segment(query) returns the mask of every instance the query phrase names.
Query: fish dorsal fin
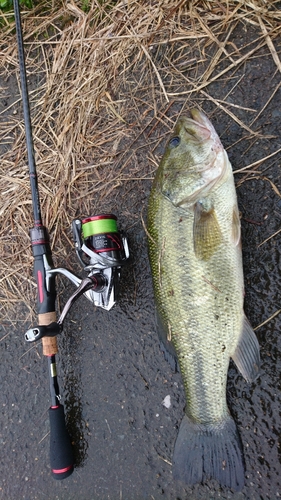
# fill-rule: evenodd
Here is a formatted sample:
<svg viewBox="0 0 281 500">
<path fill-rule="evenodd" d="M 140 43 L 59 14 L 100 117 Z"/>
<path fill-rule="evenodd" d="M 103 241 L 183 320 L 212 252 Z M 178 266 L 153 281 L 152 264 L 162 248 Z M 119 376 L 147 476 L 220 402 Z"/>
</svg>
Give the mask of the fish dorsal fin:
<svg viewBox="0 0 281 500">
<path fill-rule="evenodd" d="M 222 236 L 214 207 L 209 203 L 204 200 L 196 203 L 194 207 L 194 217 L 193 234 L 195 255 L 202 260 L 209 260 L 212 255 L 214 254 L 221 242 Z"/>
<path fill-rule="evenodd" d="M 163 322 L 159 313 L 156 310 L 156 323 L 157 331 L 160 343 L 160 347 L 163 353 L 165 358 L 170 364 L 175 373 L 179 371 L 178 362 L 176 352 L 171 340 L 169 332 L 164 326 Z"/>
<path fill-rule="evenodd" d="M 236 246 L 240 243 L 241 235 L 241 230 L 239 214 L 237 206 L 235 206 L 233 210 L 232 221 L 232 240 L 235 246 Z"/>
<path fill-rule="evenodd" d="M 234 353 L 231 357 L 235 363 L 238 369 L 247 382 L 251 382 L 255 380 L 259 374 L 260 362 L 260 353 L 258 341 L 256 336 L 247 318 L 244 315 L 243 328 L 239 340 Z"/>
</svg>

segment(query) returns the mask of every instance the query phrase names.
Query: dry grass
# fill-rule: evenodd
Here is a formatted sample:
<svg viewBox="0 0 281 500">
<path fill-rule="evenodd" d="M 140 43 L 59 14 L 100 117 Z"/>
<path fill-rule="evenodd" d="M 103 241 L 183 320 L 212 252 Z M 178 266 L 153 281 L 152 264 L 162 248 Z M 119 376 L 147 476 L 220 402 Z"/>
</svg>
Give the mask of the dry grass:
<svg viewBox="0 0 281 500">
<path fill-rule="evenodd" d="M 259 57 L 272 57 L 277 72 L 281 72 L 281 64 L 277 46 L 280 41 L 281 13 L 277 6 L 281 2 L 264 0 L 234 1 L 195 1 L 165 0 L 161 1 L 127 0 L 99 2 L 92 0 L 87 15 L 79 3 L 72 0 L 62 5 L 56 2 L 22 14 L 30 89 L 34 139 L 43 217 L 51 236 L 54 258 L 57 263 L 67 262 L 71 247 L 69 228 L 73 217 L 89 215 L 118 207 L 118 196 L 130 181 L 141 182 L 151 178 L 159 160 L 158 147 L 168 134 L 179 114 L 191 105 L 208 105 L 212 113 L 226 117 L 228 123 L 233 121 L 241 128 L 241 140 L 246 137 L 250 144 L 267 137 L 257 124 L 281 85 L 275 86 L 269 99 L 257 107 L 246 107 L 242 100 L 231 100 L 231 94 L 239 86 L 248 63 Z M 14 75 L 19 79 L 17 52 L 13 24 L 0 33 L 1 98 L 9 101 L 0 116 L 1 120 L 0 203 L 0 250 L 1 254 L 0 295 L 1 318 L 11 318 L 16 304 L 24 299 L 25 304 L 33 306 L 34 284 L 28 231 L 33 224 L 22 115 L 19 92 L 14 86 Z M 250 43 L 239 37 L 239 29 L 242 34 L 247 30 L 251 31 Z M 260 163 L 261 154 L 254 164 L 242 167 L 255 172 Z"/>
</svg>

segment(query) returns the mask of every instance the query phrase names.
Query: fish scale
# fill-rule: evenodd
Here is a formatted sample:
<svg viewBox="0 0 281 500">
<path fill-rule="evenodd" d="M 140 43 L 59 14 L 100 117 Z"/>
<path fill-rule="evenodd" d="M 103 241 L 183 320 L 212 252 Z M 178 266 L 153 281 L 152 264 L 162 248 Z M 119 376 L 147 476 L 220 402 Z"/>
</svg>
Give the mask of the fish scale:
<svg viewBox="0 0 281 500">
<path fill-rule="evenodd" d="M 240 439 L 226 403 L 226 387 L 229 362 L 231 356 L 246 380 L 252 380 L 258 375 L 259 357 L 259 347 L 254 333 L 245 317 L 243 310 L 243 298 L 244 294 L 239 215 L 231 165 L 212 124 L 204 114 L 196 110 L 191 110 L 191 117 L 181 118 L 178 122 L 158 168 L 151 191 L 148 210 L 149 254 L 158 319 L 158 333 L 168 358 L 176 356 L 183 380 L 187 404 L 174 451 L 174 476 L 189 484 L 205 481 L 209 477 L 214 477 L 222 484 L 238 490 L 242 488 L 244 482 L 243 461 Z"/>
</svg>

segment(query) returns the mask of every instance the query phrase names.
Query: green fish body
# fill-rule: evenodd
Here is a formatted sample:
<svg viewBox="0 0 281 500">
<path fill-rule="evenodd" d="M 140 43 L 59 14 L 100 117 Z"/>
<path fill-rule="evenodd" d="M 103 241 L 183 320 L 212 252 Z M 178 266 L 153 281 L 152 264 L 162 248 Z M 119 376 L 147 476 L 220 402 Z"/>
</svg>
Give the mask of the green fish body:
<svg viewBox="0 0 281 500">
<path fill-rule="evenodd" d="M 243 312 L 243 297 L 244 293 L 239 214 L 231 164 L 216 132 L 208 118 L 198 110 L 191 110 L 191 117 L 180 118 L 176 126 L 157 171 L 150 194 L 148 214 L 148 244 L 158 322 L 158 331 L 167 356 L 175 360 L 182 374 L 187 404 L 175 446 L 173 462 L 174 477 L 190 485 L 213 477 L 222 484 L 240 491 L 244 483 L 243 455 L 239 435 L 226 403 L 226 384 L 230 356 L 246 380 L 251 381 L 258 375 L 259 363 L 259 346 L 255 335 Z"/>
</svg>

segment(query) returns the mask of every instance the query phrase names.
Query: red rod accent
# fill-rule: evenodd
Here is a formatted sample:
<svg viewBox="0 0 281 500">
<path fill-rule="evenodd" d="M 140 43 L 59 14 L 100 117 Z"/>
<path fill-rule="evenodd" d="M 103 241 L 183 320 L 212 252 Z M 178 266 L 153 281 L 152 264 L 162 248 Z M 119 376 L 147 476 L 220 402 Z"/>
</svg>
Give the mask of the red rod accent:
<svg viewBox="0 0 281 500">
<path fill-rule="evenodd" d="M 73 466 L 74 465 L 71 465 L 63 469 L 55 470 L 57 469 L 52 469 L 52 472 L 56 474 L 58 474 L 66 472 L 70 470 Z"/>
<path fill-rule="evenodd" d="M 39 302 L 42 303 L 43 303 L 44 299 L 43 282 L 43 279 L 42 274 L 40 270 L 38 270 L 37 275 L 38 292 L 39 298 Z"/>
<path fill-rule="evenodd" d="M 48 244 L 48 241 L 46 240 L 40 239 L 42 240 L 34 240 L 32 241 L 32 245 L 35 245 Z"/>
</svg>

